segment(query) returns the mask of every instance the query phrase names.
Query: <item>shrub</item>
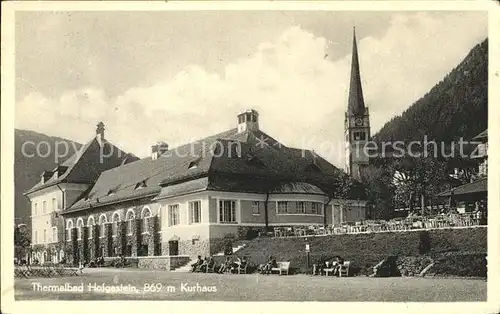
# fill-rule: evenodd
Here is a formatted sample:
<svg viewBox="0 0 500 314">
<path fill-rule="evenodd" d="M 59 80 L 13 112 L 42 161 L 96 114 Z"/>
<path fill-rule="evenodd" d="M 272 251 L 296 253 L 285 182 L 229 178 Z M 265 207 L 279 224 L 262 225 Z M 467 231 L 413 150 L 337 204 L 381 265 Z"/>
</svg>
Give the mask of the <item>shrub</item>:
<svg viewBox="0 0 500 314">
<path fill-rule="evenodd" d="M 426 275 L 435 276 L 448 276 L 471 277 L 478 277 L 487 278 L 487 262 L 485 253 L 474 253 L 472 254 L 445 254 L 436 259 L 434 266 L 428 271 Z"/>
</svg>

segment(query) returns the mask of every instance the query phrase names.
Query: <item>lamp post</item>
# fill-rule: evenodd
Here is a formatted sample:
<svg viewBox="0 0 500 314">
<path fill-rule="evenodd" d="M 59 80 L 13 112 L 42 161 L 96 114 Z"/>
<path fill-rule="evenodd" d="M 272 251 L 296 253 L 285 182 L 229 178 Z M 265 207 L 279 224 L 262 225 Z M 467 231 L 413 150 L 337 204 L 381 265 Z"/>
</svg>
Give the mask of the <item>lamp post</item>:
<svg viewBox="0 0 500 314">
<path fill-rule="evenodd" d="M 306 267 L 307 271 L 309 271 L 310 265 L 310 247 L 309 243 L 306 242 L 305 247 L 306 257 L 307 255 L 306 260 Z M 307 241 L 307 237 L 305 240 Z"/>
</svg>

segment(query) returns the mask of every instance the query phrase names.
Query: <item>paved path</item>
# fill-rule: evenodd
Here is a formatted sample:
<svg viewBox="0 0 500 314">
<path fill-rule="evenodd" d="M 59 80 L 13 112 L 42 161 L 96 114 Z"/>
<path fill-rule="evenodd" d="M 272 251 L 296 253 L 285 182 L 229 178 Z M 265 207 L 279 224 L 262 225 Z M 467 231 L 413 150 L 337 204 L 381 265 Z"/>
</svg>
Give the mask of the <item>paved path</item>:
<svg viewBox="0 0 500 314">
<path fill-rule="evenodd" d="M 253 301 L 409 301 L 413 302 L 424 301 L 428 302 L 437 301 L 441 302 L 452 301 L 486 301 L 487 282 L 483 280 L 459 279 L 393 278 L 377 278 L 359 277 L 343 278 L 300 275 L 287 276 L 269 275 L 234 275 L 179 273 L 160 271 L 129 269 L 86 269 L 83 276 L 60 278 L 35 278 L 15 280 L 16 300 L 34 299 L 51 300 L 57 299 L 66 300 L 76 299 L 101 300 L 115 299 L 120 300 L 216 300 L 236 301 L 240 300 Z M 40 291 L 54 287 L 65 286 L 82 287 L 83 291 L 72 292 L 52 291 Z"/>
</svg>

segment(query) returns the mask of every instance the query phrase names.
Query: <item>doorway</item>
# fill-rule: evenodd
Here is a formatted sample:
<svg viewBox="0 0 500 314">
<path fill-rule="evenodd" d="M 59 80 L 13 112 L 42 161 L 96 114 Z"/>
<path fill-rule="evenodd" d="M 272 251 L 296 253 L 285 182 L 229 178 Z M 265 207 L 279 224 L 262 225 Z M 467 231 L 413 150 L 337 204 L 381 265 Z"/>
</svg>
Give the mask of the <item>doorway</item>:
<svg viewBox="0 0 500 314">
<path fill-rule="evenodd" d="M 178 249 L 178 241 L 175 240 L 167 242 L 169 243 L 169 255 L 172 256 L 177 256 L 179 254 Z"/>
</svg>

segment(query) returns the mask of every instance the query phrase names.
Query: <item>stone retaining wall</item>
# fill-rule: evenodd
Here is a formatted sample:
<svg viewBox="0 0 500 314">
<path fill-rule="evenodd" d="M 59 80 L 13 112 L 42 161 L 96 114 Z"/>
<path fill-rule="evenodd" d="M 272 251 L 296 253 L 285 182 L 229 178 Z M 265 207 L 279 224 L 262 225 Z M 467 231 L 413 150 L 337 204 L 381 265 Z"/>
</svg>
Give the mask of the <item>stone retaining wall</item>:
<svg viewBox="0 0 500 314">
<path fill-rule="evenodd" d="M 170 271 L 175 269 L 188 263 L 192 259 L 188 256 L 149 256 L 145 257 L 138 257 L 138 268 L 157 269 L 162 269 Z"/>
</svg>

